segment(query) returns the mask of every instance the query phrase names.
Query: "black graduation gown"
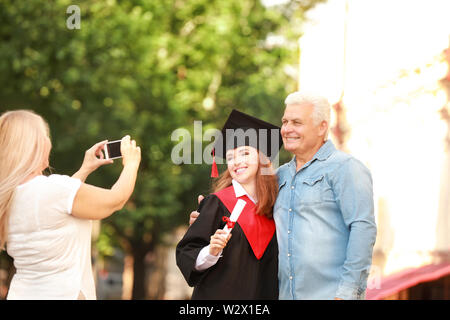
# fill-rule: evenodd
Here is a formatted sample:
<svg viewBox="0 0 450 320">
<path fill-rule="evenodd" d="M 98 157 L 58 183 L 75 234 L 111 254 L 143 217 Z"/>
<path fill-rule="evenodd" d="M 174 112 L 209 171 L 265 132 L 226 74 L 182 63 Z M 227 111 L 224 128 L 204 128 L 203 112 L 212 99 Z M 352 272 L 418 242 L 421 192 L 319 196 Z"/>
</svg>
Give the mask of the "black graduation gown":
<svg viewBox="0 0 450 320">
<path fill-rule="evenodd" d="M 218 229 L 222 229 L 226 225 L 222 218 L 224 216 L 230 217 L 230 212 L 221 200 L 212 193 L 201 202 L 198 210 L 200 214 L 196 221 L 191 225 L 181 241 L 177 244 L 176 253 L 177 264 L 189 285 L 194 287 L 192 299 L 245 300 L 270 299 L 278 299 L 278 248 L 275 231 L 261 258 L 257 259 L 238 221 L 232 231 L 232 236 L 223 251 L 222 256 L 215 265 L 203 271 L 195 271 L 195 263 L 201 249 L 210 244 L 210 238 Z"/>
</svg>

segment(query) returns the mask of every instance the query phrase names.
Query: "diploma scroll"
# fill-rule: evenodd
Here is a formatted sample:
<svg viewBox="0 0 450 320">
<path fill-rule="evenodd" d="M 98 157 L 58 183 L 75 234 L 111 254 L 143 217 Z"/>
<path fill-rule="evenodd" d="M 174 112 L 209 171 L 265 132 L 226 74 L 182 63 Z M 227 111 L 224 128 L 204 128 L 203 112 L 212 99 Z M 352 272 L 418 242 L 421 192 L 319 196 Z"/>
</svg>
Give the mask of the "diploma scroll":
<svg viewBox="0 0 450 320">
<path fill-rule="evenodd" d="M 228 220 L 234 224 L 238 219 L 244 208 L 247 203 L 243 200 L 239 198 Z M 223 229 L 223 230 L 227 232 L 228 235 L 231 232 L 232 228 L 229 228 L 227 223 Z"/>
</svg>

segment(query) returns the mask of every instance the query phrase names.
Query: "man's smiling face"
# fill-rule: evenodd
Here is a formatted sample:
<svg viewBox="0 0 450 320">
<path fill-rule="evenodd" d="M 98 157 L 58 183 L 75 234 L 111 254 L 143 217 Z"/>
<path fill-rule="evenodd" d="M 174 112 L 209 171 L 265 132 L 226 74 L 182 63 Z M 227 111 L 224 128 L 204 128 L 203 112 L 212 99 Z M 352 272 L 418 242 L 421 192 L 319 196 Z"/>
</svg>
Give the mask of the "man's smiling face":
<svg viewBox="0 0 450 320">
<path fill-rule="evenodd" d="M 313 117 L 314 106 L 309 103 L 302 103 L 300 104 L 290 104 L 286 106 L 282 121 L 281 133 L 283 141 L 284 148 L 291 153 L 298 155 L 306 154 L 322 143 L 324 136 L 323 123 L 315 124 Z"/>
</svg>

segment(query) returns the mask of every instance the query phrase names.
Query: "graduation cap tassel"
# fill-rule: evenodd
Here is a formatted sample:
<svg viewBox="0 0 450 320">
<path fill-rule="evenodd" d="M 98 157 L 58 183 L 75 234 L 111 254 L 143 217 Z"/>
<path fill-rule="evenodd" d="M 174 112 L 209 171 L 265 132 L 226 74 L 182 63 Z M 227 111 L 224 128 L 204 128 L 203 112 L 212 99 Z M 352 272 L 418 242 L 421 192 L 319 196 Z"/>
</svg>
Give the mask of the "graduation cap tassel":
<svg viewBox="0 0 450 320">
<path fill-rule="evenodd" d="M 213 148 L 213 160 L 211 173 L 211 177 L 216 178 L 218 177 L 218 171 L 215 159 L 215 151 Z"/>
</svg>

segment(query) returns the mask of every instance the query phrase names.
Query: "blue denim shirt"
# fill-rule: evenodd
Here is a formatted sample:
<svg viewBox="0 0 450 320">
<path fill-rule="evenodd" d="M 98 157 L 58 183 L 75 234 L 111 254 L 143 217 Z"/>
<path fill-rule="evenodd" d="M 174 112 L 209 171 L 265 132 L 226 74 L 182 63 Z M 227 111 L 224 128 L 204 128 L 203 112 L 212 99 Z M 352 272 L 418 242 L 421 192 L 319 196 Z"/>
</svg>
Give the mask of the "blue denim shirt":
<svg viewBox="0 0 450 320">
<path fill-rule="evenodd" d="M 372 253 L 376 235 L 372 181 L 370 172 L 362 163 L 353 157 L 336 149 L 329 139 L 318 151 L 297 173 L 295 157 L 278 169 L 279 194 L 274 207 L 274 216 L 279 247 L 279 299 L 332 299 L 336 297 L 344 299 L 364 299 L 367 280 L 372 260 Z"/>
</svg>

